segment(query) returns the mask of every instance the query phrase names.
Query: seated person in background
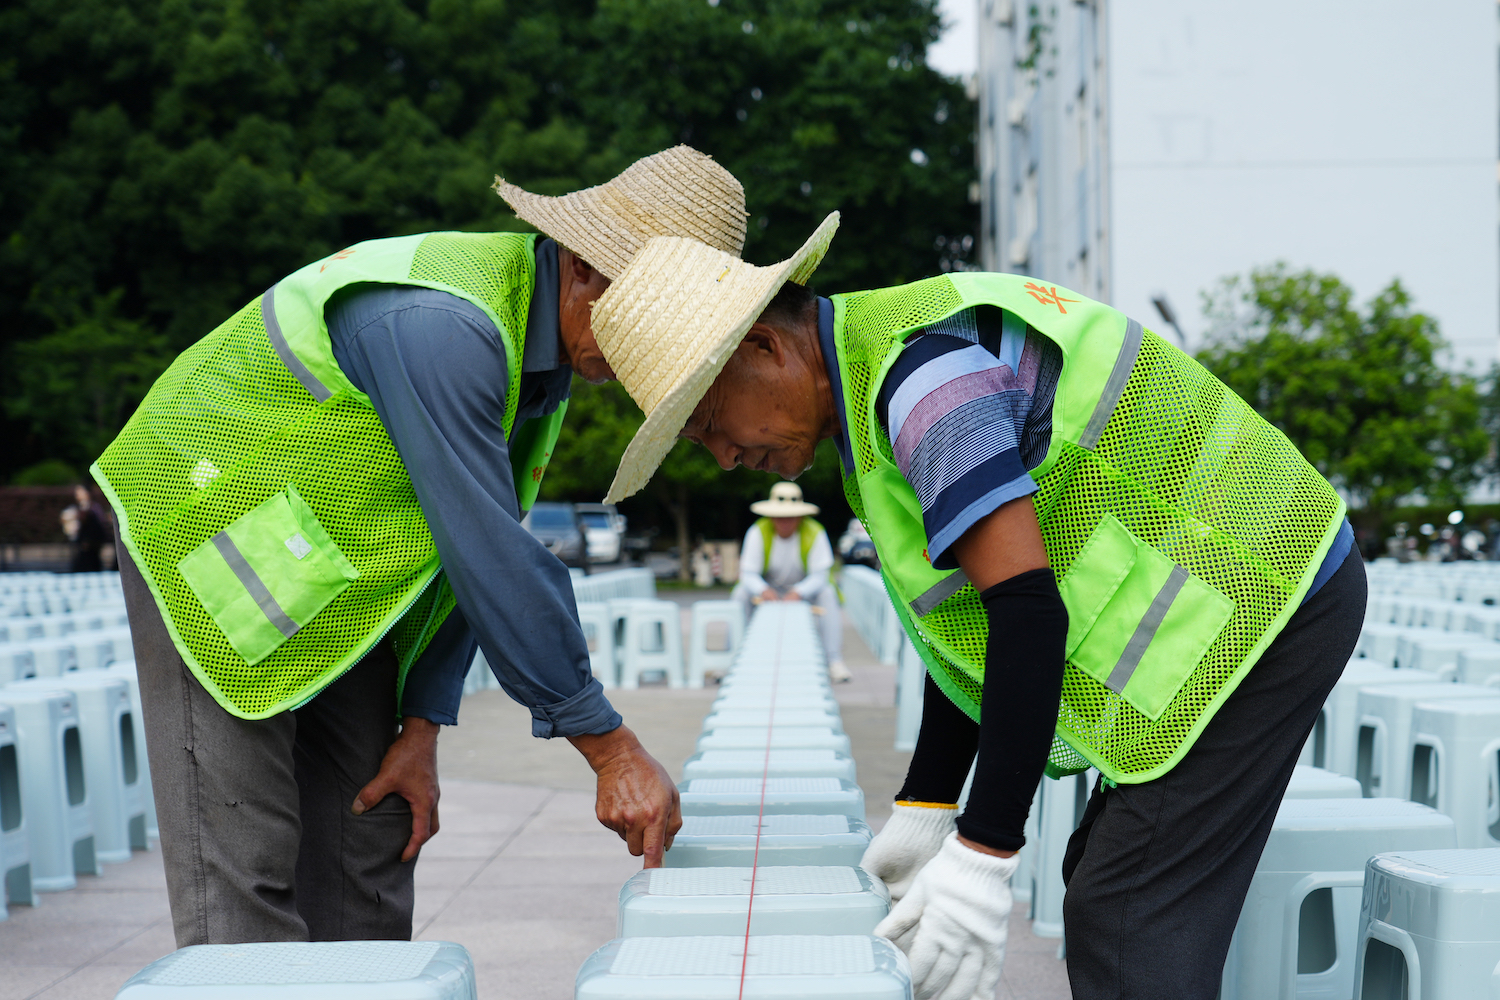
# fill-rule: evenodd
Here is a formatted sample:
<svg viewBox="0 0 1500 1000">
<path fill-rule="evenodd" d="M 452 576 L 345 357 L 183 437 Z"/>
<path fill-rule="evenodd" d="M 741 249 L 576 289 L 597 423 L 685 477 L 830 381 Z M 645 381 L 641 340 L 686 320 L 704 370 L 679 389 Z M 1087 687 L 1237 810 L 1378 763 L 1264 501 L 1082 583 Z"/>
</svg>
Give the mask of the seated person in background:
<svg viewBox="0 0 1500 1000">
<path fill-rule="evenodd" d="M 740 578 L 732 596 L 744 605 L 748 619 L 753 604 L 763 601 L 805 600 L 822 610 L 820 627 L 832 681 L 847 682 L 851 676 L 842 659 L 842 622 L 838 594 L 831 577 L 835 559 L 825 528 L 811 517 L 819 513 L 819 507 L 803 500 L 802 491 L 795 483 L 781 482 L 772 487 L 769 499 L 751 504 L 751 512 L 761 516 L 746 533 L 740 559 Z"/>
</svg>

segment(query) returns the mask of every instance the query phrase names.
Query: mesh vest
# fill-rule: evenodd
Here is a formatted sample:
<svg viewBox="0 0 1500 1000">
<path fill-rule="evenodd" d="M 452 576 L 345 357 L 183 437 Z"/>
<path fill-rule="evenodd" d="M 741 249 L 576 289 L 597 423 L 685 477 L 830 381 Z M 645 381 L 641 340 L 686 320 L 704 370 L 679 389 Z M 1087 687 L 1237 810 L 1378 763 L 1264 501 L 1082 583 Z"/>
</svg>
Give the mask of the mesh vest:
<svg viewBox="0 0 1500 1000">
<path fill-rule="evenodd" d="M 974 719 L 979 718 L 988 628 L 980 598 L 961 571 L 937 571 L 928 560 L 920 503 L 896 465 L 875 411 L 879 389 L 908 334 L 975 305 L 1002 307 L 1057 344 L 1065 359 L 1054 399 L 1050 450 L 1032 474 L 1040 489 L 1033 499 L 1048 556 L 1069 614 L 1064 682 L 1048 773 L 1055 777 L 1094 765 L 1112 782 L 1143 782 L 1169 771 L 1295 611 L 1341 526 L 1346 505 L 1287 439 L 1190 357 L 1113 309 L 1073 293 L 1014 275 L 970 273 L 935 278 L 896 288 L 834 296 L 836 342 L 856 472 L 845 478 L 845 495 L 875 541 L 892 603 L 938 686 Z"/>
<path fill-rule="evenodd" d="M 481 307 L 503 335 L 509 370 L 503 426 L 510 441 L 517 491 L 524 509 L 533 502 L 566 408 L 514 429 L 526 324 L 534 276 L 534 235 L 437 233 L 361 243 L 305 267 L 275 285 L 177 358 L 90 471 L 116 511 L 122 538 L 149 585 L 180 655 L 223 708 L 242 718 L 264 718 L 308 701 L 389 633 L 401 664 L 401 679 L 455 604 L 407 472 L 369 400 L 338 369 L 323 312 L 334 292 L 357 283 L 396 283 L 448 291 Z"/>
<path fill-rule="evenodd" d="M 809 554 L 819 534 L 823 529 L 821 524 L 809 517 L 803 517 L 800 522 L 798 528 L 800 560 L 805 574 L 807 570 Z M 774 525 L 771 519 L 763 517 L 754 522 L 761 534 L 766 563 L 768 568 L 771 548 L 775 534 Z"/>
</svg>

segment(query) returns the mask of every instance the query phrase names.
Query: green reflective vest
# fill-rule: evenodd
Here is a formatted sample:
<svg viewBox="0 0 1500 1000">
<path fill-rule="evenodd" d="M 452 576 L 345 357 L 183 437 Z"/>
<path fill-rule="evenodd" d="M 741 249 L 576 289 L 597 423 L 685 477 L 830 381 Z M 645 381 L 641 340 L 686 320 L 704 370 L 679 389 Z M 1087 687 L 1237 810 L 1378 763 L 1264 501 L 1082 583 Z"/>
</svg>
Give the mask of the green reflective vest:
<svg viewBox="0 0 1500 1000">
<path fill-rule="evenodd" d="M 845 479 L 846 496 L 875 542 L 892 602 L 939 687 L 973 718 L 979 718 L 988 626 L 979 596 L 960 570 L 944 571 L 931 567 L 919 500 L 897 467 L 876 413 L 877 394 L 907 335 L 969 307 L 997 306 L 1053 341 L 1063 354 L 1048 453 L 1032 474 L 1039 486 L 1034 502 L 1049 560 L 1069 613 L 1065 674 L 1049 774 L 1055 777 L 1094 765 L 1112 782 L 1143 782 L 1164 774 L 1177 762 L 1297 608 L 1342 524 L 1346 504 L 1283 435 L 1187 355 L 1118 312 L 1074 293 L 1010 274 L 962 273 L 883 290 L 834 296 L 836 344 L 856 470 Z"/>
<path fill-rule="evenodd" d="M 123 540 L 155 598 L 183 661 L 226 710 L 242 718 L 263 718 L 304 703 L 354 664 L 389 632 L 404 675 L 455 604 L 409 476 L 371 404 L 340 370 L 332 351 L 323 309 L 339 289 L 362 282 L 415 285 L 451 292 L 482 308 L 501 332 L 510 369 L 503 426 L 510 441 L 516 487 L 523 509 L 533 502 L 566 409 L 514 428 L 527 316 L 534 278 L 534 235 L 437 233 L 360 243 L 300 269 L 253 301 L 176 359 L 90 471 L 114 507 Z"/>
<path fill-rule="evenodd" d="M 819 534 L 824 530 L 821 524 L 809 517 L 803 517 L 799 523 L 798 530 L 801 563 L 805 574 L 807 570 L 809 553 Z M 768 568 L 771 548 L 775 534 L 773 521 L 769 518 L 761 517 L 755 523 L 755 527 L 759 529 L 762 538 L 766 564 Z"/>
</svg>

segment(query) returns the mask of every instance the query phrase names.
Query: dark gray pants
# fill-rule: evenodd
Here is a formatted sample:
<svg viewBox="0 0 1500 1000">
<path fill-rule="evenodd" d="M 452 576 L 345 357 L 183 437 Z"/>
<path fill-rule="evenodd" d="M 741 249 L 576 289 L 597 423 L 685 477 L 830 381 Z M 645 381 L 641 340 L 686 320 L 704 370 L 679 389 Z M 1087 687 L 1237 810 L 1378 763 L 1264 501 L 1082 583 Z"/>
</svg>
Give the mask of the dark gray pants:
<svg viewBox="0 0 1500 1000">
<path fill-rule="evenodd" d="M 398 860 L 412 832 L 407 801 L 393 794 L 359 817 L 349 811 L 357 792 L 374 777 L 396 733 L 397 661 L 385 642 L 303 708 L 252 722 L 226 713 L 186 667 L 166 630 L 154 600 L 127 551 L 116 542 L 131 627 L 171 909 L 178 946 L 249 941 L 407 939 L 411 936 L 414 864 Z"/>
<path fill-rule="evenodd" d="M 1063 873 L 1067 888 L 1064 907 L 1068 971 L 1074 1000 L 1211 1000 L 1216 996 L 1232 934 L 1297 758 L 1323 704 L 1352 653 L 1362 625 L 1366 601 L 1366 578 L 1356 549 L 1328 582 L 1296 613 L 1208 725 L 1187 755 L 1167 775 L 1148 783 L 1095 789 L 1065 855 Z"/>
</svg>

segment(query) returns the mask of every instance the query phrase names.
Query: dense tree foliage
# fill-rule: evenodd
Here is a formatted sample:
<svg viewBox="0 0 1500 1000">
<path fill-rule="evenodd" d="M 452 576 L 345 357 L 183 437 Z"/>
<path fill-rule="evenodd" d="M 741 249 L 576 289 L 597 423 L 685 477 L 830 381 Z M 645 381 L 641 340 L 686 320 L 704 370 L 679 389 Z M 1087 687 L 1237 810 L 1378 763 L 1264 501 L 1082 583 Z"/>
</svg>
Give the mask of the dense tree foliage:
<svg viewBox="0 0 1500 1000">
<path fill-rule="evenodd" d="M 268 285 L 302 264 L 359 240 L 438 229 L 495 230 L 521 228 L 488 187 L 494 172 L 538 191 L 559 193 L 604 180 L 640 156 L 683 141 L 716 156 L 744 181 L 752 220 L 746 258 L 764 264 L 790 253 L 830 209 L 844 212 L 843 228 L 817 280 L 828 291 L 902 282 L 938 271 L 972 228 L 972 108 L 960 86 L 925 67 L 922 54 L 938 28 L 933 0 L 559 0 L 539 5 L 472 0 L 16 0 L 0 10 L 0 337 L 7 441 L 0 481 L 49 458 L 83 468 L 120 425 L 166 361 Z M 580 398 L 572 419 L 586 425 L 587 400 Z"/>
<path fill-rule="evenodd" d="M 1276 266 L 1227 280 L 1204 301 L 1213 324 L 1199 360 L 1290 438 L 1310 461 L 1355 503 L 1385 509 L 1414 494 L 1440 504 L 1459 502 L 1484 472 L 1491 441 L 1481 421 L 1481 398 L 1473 378 L 1447 371 L 1438 362 L 1445 348 L 1434 319 L 1411 309 L 1410 298 L 1399 282 L 1392 282 L 1361 310 L 1355 307 L 1352 289 L 1334 276 Z"/>
</svg>

